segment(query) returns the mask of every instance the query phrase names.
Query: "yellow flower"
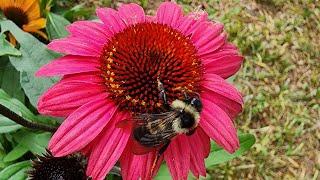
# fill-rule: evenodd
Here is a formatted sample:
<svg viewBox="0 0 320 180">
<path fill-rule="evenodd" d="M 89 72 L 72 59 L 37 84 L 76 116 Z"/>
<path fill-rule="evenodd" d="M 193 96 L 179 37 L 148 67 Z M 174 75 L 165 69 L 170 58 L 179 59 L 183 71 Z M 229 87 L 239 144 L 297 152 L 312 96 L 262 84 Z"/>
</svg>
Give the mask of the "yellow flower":
<svg viewBox="0 0 320 180">
<path fill-rule="evenodd" d="M 39 29 L 43 29 L 46 25 L 46 20 L 45 18 L 41 18 L 39 0 L 0 0 L 0 8 L 3 12 L 4 16 L 8 19 L 12 20 L 15 24 L 21 28 L 26 32 L 35 33 L 43 37 L 43 38 L 47 39 L 47 35 Z M 12 37 L 10 37 L 10 42 L 12 39 Z"/>
</svg>

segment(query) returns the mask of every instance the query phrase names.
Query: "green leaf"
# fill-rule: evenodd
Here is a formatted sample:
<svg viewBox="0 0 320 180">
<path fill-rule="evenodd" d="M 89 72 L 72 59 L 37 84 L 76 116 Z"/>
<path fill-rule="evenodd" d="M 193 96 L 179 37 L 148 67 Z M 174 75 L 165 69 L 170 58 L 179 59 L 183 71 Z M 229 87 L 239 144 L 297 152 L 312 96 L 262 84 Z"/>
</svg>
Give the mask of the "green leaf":
<svg viewBox="0 0 320 180">
<path fill-rule="evenodd" d="M 68 33 L 65 28 L 66 26 L 70 24 L 70 22 L 63 17 L 59 15 L 49 12 L 47 15 L 47 23 L 46 27 L 50 41 L 51 40 L 60 38 L 65 37 L 69 34 Z"/>
<path fill-rule="evenodd" d="M 93 11 L 93 9 L 89 9 L 89 8 L 85 6 L 85 3 L 80 4 L 75 6 L 63 13 L 63 16 L 68 20 L 72 22 L 73 21 L 80 17 L 83 17 L 85 19 L 89 19 Z"/>
<path fill-rule="evenodd" d="M 21 52 L 19 50 L 15 49 L 15 47 L 10 43 L 6 40 L 6 38 L 5 34 L 0 34 L 0 56 L 8 55 L 17 56 L 21 56 Z"/>
<path fill-rule="evenodd" d="M 5 133 L 7 133 L 15 131 L 22 128 L 22 126 L 7 118 L 1 115 L 0 116 L 0 134 Z"/>
<path fill-rule="evenodd" d="M 21 157 L 26 153 L 28 152 L 28 148 L 25 148 L 23 145 L 19 144 L 14 148 L 4 157 L 3 161 L 6 162 L 10 162 L 16 160 Z"/>
<path fill-rule="evenodd" d="M 17 71 L 11 64 L 8 58 L 9 57 L 0 57 L 0 88 L 1 88 L 5 91 L 11 96 L 18 99 L 23 102 L 25 101 L 25 96 L 22 88 L 20 84 L 20 72 Z"/>
<path fill-rule="evenodd" d="M 156 177 L 153 179 L 158 180 L 171 180 L 172 178 L 169 172 L 168 167 L 164 164 L 161 165 Z"/>
<path fill-rule="evenodd" d="M 25 180 L 27 177 L 26 171 L 30 168 L 28 167 L 21 169 L 16 173 L 9 178 L 8 180 Z"/>
<path fill-rule="evenodd" d="M 46 148 L 51 137 L 51 133 L 46 132 L 44 133 L 40 133 L 40 134 L 33 132 L 25 130 L 20 130 L 20 131 L 14 134 L 13 135 L 14 139 L 20 144 L 31 151 L 32 153 L 37 154 L 42 154 L 46 152 Z"/>
<path fill-rule="evenodd" d="M 240 156 L 251 148 L 255 142 L 255 138 L 253 135 L 249 134 L 241 134 L 243 135 L 239 135 L 240 144 L 240 148 L 235 152 L 236 153 L 230 154 L 221 148 L 219 147 L 214 143 L 211 144 L 211 152 L 209 156 L 205 161 L 206 167 L 208 167 L 226 162 L 232 159 Z"/>
<path fill-rule="evenodd" d="M 10 56 L 10 62 L 17 70 L 21 72 L 21 85 L 25 93 L 34 107 L 36 107 L 39 96 L 41 94 L 45 91 L 58 80 L 55 78 L 36 78 L 34 75 L 37 70 L 42 66 L 47 63 L 51 60 L 60 56 L 48 50 L 44 44 L 39 41 L 34 37 L 30 34 L 23 31 L 11 21 L 7 20 L 5 21 L 0 21 L 2 32 L 9 31 L 13 34 L 16 39 L 20 44 L 20 51 L 23 55 L 19 57 Z"/>
<path fill-rule="evenodd" d="M 1 180 L 6 180 L 10 178 L 15 176 L 16 174 L 21 172 L 21 170 L 25 169 L 31 165 L 30 161 L 21 161 L 23 162 L 16 163 L 9 166 L 4 169 L 0 172 L 0 176 Z"/>
<path fill-rule="evenodd" d="M 12 98 L 5 92 L 1 89 L 0 90 L 0 104 L 6 107 L 15 113 L 24 118 L 28 120 L 34 120 L 38 118 L 22 103 L 16 99 Z"/>
</svg>

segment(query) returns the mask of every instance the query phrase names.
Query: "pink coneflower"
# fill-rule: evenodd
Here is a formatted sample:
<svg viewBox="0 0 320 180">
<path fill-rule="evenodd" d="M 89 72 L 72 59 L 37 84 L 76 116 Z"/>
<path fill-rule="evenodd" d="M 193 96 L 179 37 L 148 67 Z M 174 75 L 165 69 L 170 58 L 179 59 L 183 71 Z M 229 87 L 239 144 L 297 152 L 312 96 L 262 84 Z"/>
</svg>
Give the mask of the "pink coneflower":
<svg viewBox="0 0 320 180">
<path fill-rule="evenodd" d="M 142 8 L 135 4 L 122 5 L 117 11 L 109 8 L 102 8 L 97 10 L 97 15 L 102 22 L 82 21 L 75 22 L 67 28 L 70 34 L 67 38 L 55 40 L 48 45 L 49 49 L 65 54 L 65 56 L 55 60 L 41 68 L 36 75 L 41 76 L 63 76 L 61 81 L 48 90 L 39 100 L 38 108 L 40 113 L 55 116 L 67 117 L 52 138 L 48 146 L 54 156 L 63 156 L 79 151 L 83 152 L 89 157 L 87 175 L 95 179 L 102 179 L 119 159 L 124 179 L 149 179 L 155 175 L 160 163 L 164 159 L 168 166 L 173 179 L 187 179 L 189 169 L 197 177 L 206 175 L 204 160 L 210 152 L 210 138 L 227 151 L 232 153 L 240 146 L 232 119 L 242 110 L 243 101 L 240 93 L 224 80 L 237 72 L 241 65 L 243 59 L 235 46 L 227 42 L 227 37 L 223 30 L 223 25 L 217 22 L 209 22 L 206 12 L 196 12 L 185 16 L 178 4 L 165 2 L 160 5 L 155 16 L 146 16 Z M 156 113 L 161 112 L 164 101 L 160 98 L 157 86 L 158 78 L 162 82 L 167 94 L 168 102 L 183 98 L 184 92 L 200 94 L 203 108 L 199 125 L 194 134 L 190 136 L 183 134 L 174 137 L 167 149 L 160 158 L 155 169 L 151 170 L 157 154 L 153 151 L 143 155 L 135 155 L 131 148 L 131 132 L 127 129 L 117 128 L 116 124 L 120 121 L 132 118 L 137 113 Z"/>
</svg>

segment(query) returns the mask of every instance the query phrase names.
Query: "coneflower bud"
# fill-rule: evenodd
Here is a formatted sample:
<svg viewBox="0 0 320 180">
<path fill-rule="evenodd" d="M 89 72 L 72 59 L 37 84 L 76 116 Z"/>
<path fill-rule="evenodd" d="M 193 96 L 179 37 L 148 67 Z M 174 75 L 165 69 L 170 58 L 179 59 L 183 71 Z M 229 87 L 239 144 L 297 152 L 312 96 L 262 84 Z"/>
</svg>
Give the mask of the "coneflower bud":
<svg viewBox="0 0 320 180">
<path fill-rule="evenodd" d="M 42 156 L 38 156 L 36 160 L 33 160 L 32 165 L 32 169 L 28 172 L 30 180 L 83 180 L 90 179 L 86 176 L 85 172 L 86 166 L 86 161 L 85 157 L 79 154 L 74 154 L 62 157 L 54 157 L 51 153 L 51 152 L 47 150 L 47 153 Z"/>
</svg>

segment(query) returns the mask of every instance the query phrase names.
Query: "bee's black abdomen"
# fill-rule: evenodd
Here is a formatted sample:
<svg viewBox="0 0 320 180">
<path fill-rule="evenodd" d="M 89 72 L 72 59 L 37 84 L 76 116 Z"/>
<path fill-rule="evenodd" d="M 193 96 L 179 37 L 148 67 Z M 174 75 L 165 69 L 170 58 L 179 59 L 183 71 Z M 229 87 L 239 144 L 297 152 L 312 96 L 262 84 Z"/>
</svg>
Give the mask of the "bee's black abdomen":
<svg viewBox="0 0 320 180">
<path fill-rule="evenodd" d="M 183 114 L 182 112 L 180 116 L 181 120 L 181 128 L 191 128 L 193 127 L 195 123 L 195 119 L 193 115 L 190 113 L 184 112 Z"/>
</svg>

